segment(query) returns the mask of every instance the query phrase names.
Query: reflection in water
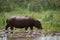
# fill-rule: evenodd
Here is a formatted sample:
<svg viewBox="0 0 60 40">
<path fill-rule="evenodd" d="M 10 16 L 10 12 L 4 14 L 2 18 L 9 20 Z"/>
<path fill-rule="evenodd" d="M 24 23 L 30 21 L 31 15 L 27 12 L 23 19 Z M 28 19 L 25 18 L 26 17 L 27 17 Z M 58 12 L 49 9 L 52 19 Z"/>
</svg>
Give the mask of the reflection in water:
<svg viewBox="0 0 60 40">
<path fill-rule="evenodd" d="M 0 40 L 7 40 L 7 36 L 4 31 L 0 30 Z"/>
<path fill-rule="evenodd" d="M 0 40 L 7 40 L 7 39 L 6 35 L 5 37 L 0 37 Z"/>
<path fill-rule="evenodd" d="M 18 36 L 15 36 L 16 34 L 14 35 L 12 34 L 12 37 L 11 34 L 6 34 L 4 31 L 0 31 L 0 40 L 60 40 L 60 36 L 55 35 L 55 36 L 39 36 L 39 37 L 30 38 L 30 37 L 19 37 L 19 35 L 21 35 L 20 33 Z M 28 35 L 28 34 L 27 35 Z M 36 35 L 35 35 L 36 36 Z M 14 37 L 13 36 L 14 36 Z"/>
<path fill-rule="evenodd" d="M 28 40 L 60 40 L 60 36 L 47 36 L 45 37 L 41 37 L 30 39 L 28 39 Z M 7 37 L 5 35 L 4 37 L 0 37 L 0 40 L 7 40 Z M 27 39 L 27 38 L 17 38 L 20 40 L 20 39 L 23 40 L 27 40 Z M 13 40 L 12 38 L 11 40 Z M 15 40 L 15 39 L 14 38 L 14 40 Z M 16 40 L 17 40 L 17 39 L 16 38 Z"/>
<path fill-rule="evenodd" d="M 48 36 L 44 37 L 40 37 L 33 39 L 36 40 L 60 40 L 60 36 Z"/>
</svg>

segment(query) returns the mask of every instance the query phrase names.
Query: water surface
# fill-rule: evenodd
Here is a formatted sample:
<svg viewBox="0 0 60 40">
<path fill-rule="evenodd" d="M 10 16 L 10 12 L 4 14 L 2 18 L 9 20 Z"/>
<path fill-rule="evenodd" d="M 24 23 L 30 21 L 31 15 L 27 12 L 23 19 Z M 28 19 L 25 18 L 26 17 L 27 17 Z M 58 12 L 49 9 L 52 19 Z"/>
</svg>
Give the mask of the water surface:
<svg viewBox="0 0 60 40">
<path fill-rule="evenodd" d="M 60 36 L 48 36 L 44 37 L 39 37 L 32 40 L 60 40 Z"/>
<path fill-rule="evenodd" d="M 45 35 L 45 36 L 41 36 L 41 34 L 36 34 L 35 35 L 33 34 L 33 35 L 31 35 L 27 33 L 11 34 L 8 33 L 7 35 L 5 32 L 2 31 L 0 31 L 0 40 L 60 40 L 60 36 L 59 35 L 54 35 L 54 36 L 48 35 L 47 36 Z M 44 34 L 43 35 L 44 35 Z"/>
</svg>

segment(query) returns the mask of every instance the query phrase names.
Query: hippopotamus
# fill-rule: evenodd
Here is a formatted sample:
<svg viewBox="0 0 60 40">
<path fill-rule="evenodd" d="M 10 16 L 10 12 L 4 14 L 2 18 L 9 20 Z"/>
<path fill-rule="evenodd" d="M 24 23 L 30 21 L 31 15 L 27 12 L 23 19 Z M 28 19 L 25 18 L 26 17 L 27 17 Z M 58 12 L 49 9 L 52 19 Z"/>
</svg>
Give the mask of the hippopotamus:
<svg viewBox="0 0 60 40">
<path fill-rule="evenodd" d="M 11 16 L 11 17 L 6 19 L 6 23 L 5 30 L 7 30 L 10 26 L 10 28 L 12 31 L 14 27 L 17 28 L 25 28 L 25 30 L 27 30 L 29 26 L 32 31 L 34 26 L 35 27 L 38 29 L 42 29 L 42 25 L 41 25 L 40 21 L 32 17 L 28 16 Z"/>
</svg>

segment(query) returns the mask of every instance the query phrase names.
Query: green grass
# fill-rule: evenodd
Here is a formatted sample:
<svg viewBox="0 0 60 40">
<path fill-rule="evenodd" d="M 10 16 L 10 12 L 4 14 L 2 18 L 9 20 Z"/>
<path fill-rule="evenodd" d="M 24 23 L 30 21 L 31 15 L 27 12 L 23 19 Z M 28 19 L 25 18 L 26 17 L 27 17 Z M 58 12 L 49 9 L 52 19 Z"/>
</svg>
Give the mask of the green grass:
<svg viewBox="0 0 60 40">
<path fill-rule="evenodd" d="M 42 11 L 42 12 L 31 12 L 28 10 L 27 9 L 21 9 L 21 8 L 17 9 L 15 11 L 12 11 L 12 12 L 5 12 L 5 21 L 8 18 L 12 16 L 31 16 L 37 19 L 39 19 L 41 21 L 44 30 L 54 30 L 54 31 L 57 31 L 60 30 L 60 27 L 56 26 L 53 25 L 51 26 L 51 22 L 49 21 L 49 16 L 50 14 L 53 14 L 53 20 L 52 20 L 52 24 L 54 24 L 57 19 L 58 18 L 59 21 L 60 19 L 58 17 L 59 17 L 59 13 L 60 13 L 60 11 L 53 11 L 53 10 Z M 1 28 L 1 26 L 0 26 L 0 29 L 4 29 L 4 26 L 6 25 L 6 22 L 5 25 L 2 25 L 3 27 Z M 2 24 L 2 21 L 0 21 L 0 24 Z M 2 17 L 0 17 L 0 20 Z M 46 16 L 48 16 L 47 18 Z M 46 19 L 48 19 L 47 21 Z M 57 16 L 58 15 L 58 17 Z M 41 19 L 41 20 L 40 19 Z"/>
</svg>

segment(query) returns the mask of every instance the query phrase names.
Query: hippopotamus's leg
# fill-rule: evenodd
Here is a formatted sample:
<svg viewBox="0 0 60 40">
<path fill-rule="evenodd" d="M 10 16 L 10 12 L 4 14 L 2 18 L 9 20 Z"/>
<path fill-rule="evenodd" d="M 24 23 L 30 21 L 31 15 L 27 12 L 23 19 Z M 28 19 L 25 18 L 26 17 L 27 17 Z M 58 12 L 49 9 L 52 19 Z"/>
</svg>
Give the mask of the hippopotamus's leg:
<svg viewBox="0 0 60 40">
<path fill-rule="evenodd" d="M 25 27 L 25 30 L 29 29 L 27 28 L 29 27 Z"/>
<path fill-rule="evenodd" d="M 25 31 L 27 34 L 28 30 L 27 32 L 28 27 L 25 27 Z"/>
<path fill-rule="evenodd" d="M 33 30 L 33 26 L 31 26 L 30 29 Z"/>
<path fill-rule="evenodd" d="M 13 33 L 13 27 L 11 27 L 11 33 Z"/>
<path fill-rule="evenodd" d="M 9 27 L 9 25 L 6 25 L 5 27 L 6 33 L 8 33 L 7 30 Z"/>
<path fill-rule="evenodd" d="M 30 30 L 31 28 L 30 35 L 33 34 L 33 26 L 32 27 L 31 25 Z"/>
</svg>

